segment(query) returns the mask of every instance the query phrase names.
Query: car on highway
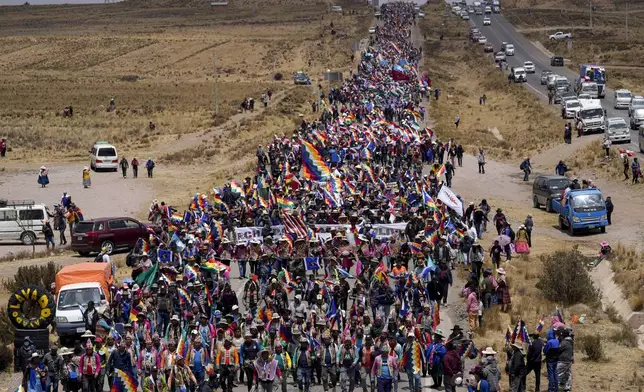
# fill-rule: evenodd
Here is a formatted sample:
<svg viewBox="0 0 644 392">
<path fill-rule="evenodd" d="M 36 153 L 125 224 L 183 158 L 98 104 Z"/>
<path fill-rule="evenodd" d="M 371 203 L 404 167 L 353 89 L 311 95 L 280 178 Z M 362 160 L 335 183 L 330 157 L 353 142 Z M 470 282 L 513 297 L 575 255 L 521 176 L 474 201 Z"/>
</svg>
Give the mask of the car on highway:
<svg viewBox="0 0 644 392">
<path fill-rule="evenodd" d="M 544 205 L 547 212 L 552 212 L 551 200 L 560 198 L 562 193 L 572 182 L 569 178 L 563 176 L 553 175 L 538 175 L 534 180 L 532 193 L 533 207 L 538 209 L 542 205 Z"/>
<path fill-rule="evenodd" d="M 455 14 L 460 16 L 461 8 L 458 6 L 453 6 L 452 8 L 452 12 Z"/>
<path fill-rule="evenodd" d="M 507 56 L 514 56 L 515 54 L 515 49 L 513 44 L 506 44 L 505 47 L 505 52 Z"/>
<path fill-rule="evenodd" d="M 527 82 L 527 74 L 524 68 L 520 67 L 515 67 L 511 69 L 512 80 L 516 83 Z"/>
<path fill-rule="evenodd" d="M 486 16 L 483 20 L 483 25 L 486 26 L 490 26 L 491 24 L 491 20 L 490 18 Z"/>
<path fill-rule="evenodd" d="M 542 70 L 540 78 L 541 85 L 546 85 L 548 80 L 548 76 L 552 74 L 552 71 L 548 70 Z"/>
<path fill-rule="evenodd" d="M 484 45 L 484 49 L 483 47 L 485 53 L 492 53 L 494 52 L 494 48 L 493 44 L 489 43 L 488 43 Z"/>
<path fill-rule="evenodd" d="M 487 15 L 492 13 L 492 10 L 490 6 L 486 6 L 484 12 Z"/>
<path fill-rule="evenodd" d="M 605 124 L 605 136 L 613 143 L 621 142 L 630 143 L 631 141 L 631 134 L 630 129 L 626 122 L 622 117 L 618 117 L 607 118 Z"/>
<path fill-rule="evenodd" d="M 421 19 L 425 17 L 425 13 L 423 12 L 419 12 L 418 14 L 418 18 L 422 18 Z"/>
<path fill-rule="evenodd" d="M 506 44 L 507 46 L 508 42 L 503 41 L 501 45 L 501 50 L 504 51 L 506 50 Z"/>
<path fill-rule="evenodd" d="M 582 94 L 578 94 L 577 99 L 580 100 L 588 100 L 592 99 L 591 95 L 587 93 L 580 93 Z"/>
<path fill-rule="evenodd" d="M 575 98 L 575 99 L 562 100 L 562 108 L 561 110 L 562 114 L 562 118 L 567 119 L 571 119 L 575 118 L 577 113 L 580 109 L 580 104 L 579 100 Z"/>
<path fill-rule="evenodd" d="M 572 37 L 571 33 L 556 32 L 556 33 L 549 36 L 550 40 L 560 40 L 571 39 Z"/>
<path fill-rule="evenodd" d="M 555 104 L 559 104 L 563 101 L 567 100 L 568 99 L 577 98 L 576 94 L 572 91 L 568 90 L 558 90 L 555 94 L 553 99 Z"/>
<path fill-rule="evenodd" d="M 465 11 L 461 14 L 462 19 L 465 20 L 470 20 L 470 18 L 469 14 Z"/>
<path fill-rule="evenodd" d="M 480 38 L 479 36 L 478 43 L 481 44 L 486 44 L 487 42 L 487 38 L 485 36 L 481 36 Z"/>
<path fill-rule="evenodd" d="M 644 108 L 640 108 L 642 109 L 635 109 L 630 118 L 630 128 L 634 130 L 638 130 L 643 124 L 644 126 Z"/>
<path fill-rule="evenodd" d="M 614 109 L 628 109 L 632 97 L 632 93 L 626 89 L 619 89 L 614 91 Z"/>
<path fill-rule="evenodd" d="M 480 38 L 483 36 L 482 33 L 478 32 L 473 34 L 472 33 L 471 39 L 472 43 L 478 43 Z"/>
<path fill-rule="evenodd" d="M 644 108 L 644 97 L 637 95 L 639 96 L 634 96 L 632 97 L 628 107 L 628 113 L 629 117 L 632 115 L 633 111 L 637 109 Z"/>
<path fill-rule="evenodd" d="M 368 34 L 375 34 L 376 32 L 376 27 L 373 27 L 369 28 L 368 32 L 370 33 Z"/>
<path fill-rule="evenodd" d="M 475 14 L 478 15 L 483 15 L 483 11 L 481 7 L 477 7 L 476 9 L 475 7 Z"/>
<path fill-rule="evenodd" d="M 500 13 L 500 7 L 496 5 L 493 5 L 492 8 L 492 12 L 497 14 Z"/>
<path fill-rule="evenodd" d="M 561 56 L 554 56 L 550 58 L 550 65 L 553 66 L 564 66 L 564 58 Z"/>
<path fill-rule="evenodd" d="M 560 75 L 552 73 L 553 74 L 548 75 L 547 79 L 546 86 L 548 90 L 551 90 L 555 88 L 555 82 L 558 77 L 560 77 Z"/>
<path fill-rule="evenodd" d="M 536 69 L 534 63 L 530 61 L 525 61 L 523 67 L 526 71 L 528 73 L 535 73 L 536 71 Z"/>
<path fill-rule="evenodd" d="M 343 12 L 343 8 L 340 6 L 332 6 L 331 8 L 331 12 L 341 13 Z"/>
<path fill-rule="evenodd" d="M 504 52 L 500 51 L 495 54 L 495 62 L 501 62 L 506 61 L 506 56 Z"/>
<path fill-rule="evenodd" d="M 134 247 L 139 238 L 147 239 L 149 235 L 147 226 L 135 219 L 127 217 L 110 217 L 108 218 L 101 218 L 83 221 L 74 225 L 72 232 L 72 236 L 71 249 L 83 256 L 87 256 L 92 252 L 101 252 L 104 247 L 109 255 L 117 249 L 130 249 Z"/>
</svg>

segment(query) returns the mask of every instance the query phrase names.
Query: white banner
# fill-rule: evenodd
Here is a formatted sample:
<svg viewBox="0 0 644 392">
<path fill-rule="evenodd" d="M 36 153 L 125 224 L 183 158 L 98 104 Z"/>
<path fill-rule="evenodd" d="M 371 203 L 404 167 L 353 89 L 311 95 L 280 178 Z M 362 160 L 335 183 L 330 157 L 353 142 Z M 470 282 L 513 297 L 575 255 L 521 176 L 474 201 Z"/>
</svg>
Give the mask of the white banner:
<svg viewBox="0 0 644 392">
<path fill-rule="evenodd" d="M 253 240 L 263 243 L 262 227 L 235 227 L 236 242 L 239 244 L 242 243 L 246 244 Z M 356 243 L 350 230 L 351 225 L 333 224 L 315 224 L 318 239 L 326 240 L 332 237 L 330 233 L 332 229 L 339 231 L 344 230 L 346 235 L 350 242 Z M 376 238 L 388 238 L 395 234 L 403 233 L 406 227 L 407 223 L 396 223 L 394 224 L 376 224 L 372 225 L 373 230 L 376 234 Z M 273 233 L 273 239 L 276 241 L 284 235 L 284 226 L 279 225 L 277 226 L 271 226 Z"/>
<path fill-rule="evenodd" d="M 463 216 L 463 207 L 462 203 L 456 196 L 447 186 L 443 185 L 440 190 L 437 197 L 440 200 L 455 211 L 459 216 Z"/>
</svg>

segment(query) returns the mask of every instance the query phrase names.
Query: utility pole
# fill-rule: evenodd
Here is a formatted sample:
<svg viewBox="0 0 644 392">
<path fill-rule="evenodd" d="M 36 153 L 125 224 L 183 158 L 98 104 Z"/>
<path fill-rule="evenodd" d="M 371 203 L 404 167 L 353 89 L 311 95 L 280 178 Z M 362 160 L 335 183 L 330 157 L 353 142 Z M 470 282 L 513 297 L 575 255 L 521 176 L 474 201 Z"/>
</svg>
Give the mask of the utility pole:
<svg viewBox="0 0 644 392">
<path fill-rule="evenodd" d="M 626 17 L 625 24 L 626 34 L 626 38 L 627 42 L 629 40 L 628 27 L 628 2 L 626 2 L 625 5 L 625 14 L 626 12 L 625 19 Z"/>
<path fill-rule="evenodd" d="M 214 81 L 214 90 L 215 110 L 215 115 L 218 115 L 219 111 L 218 91 L 217 86 L 218 88 L 218 73 L 216 67 L 216 55 L 214 52 L 213 57 L 213 61 Z"/>
<path fill-rule="evenodd" d="M 589 21 L 589 26 L 592 31 L 593 27 L 592 12 L 593 5 L 592 7 L 592 0 L 589 0 L 589 12 L 590 10 L 589 16 L 590 14 Z"/>
</svg>

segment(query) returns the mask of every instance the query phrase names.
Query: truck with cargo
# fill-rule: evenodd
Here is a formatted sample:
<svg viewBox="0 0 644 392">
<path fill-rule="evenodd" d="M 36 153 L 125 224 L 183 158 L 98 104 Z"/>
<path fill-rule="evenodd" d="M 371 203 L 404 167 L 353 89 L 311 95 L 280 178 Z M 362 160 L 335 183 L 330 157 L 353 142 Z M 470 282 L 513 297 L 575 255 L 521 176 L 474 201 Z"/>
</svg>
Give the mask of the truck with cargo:
<svg viewBox="0 0 644 392">
<path fill-rule="evenodd" d="M 551 200 L 552 209 L 559 214 L 558 220 L 560 229 L 563 230 L 567 229 L 572 236 L 582 230 L 599 229 L 603 234 L 608 224 L 606 206 L 600 190 L 595 188 L 589 188 L 587 189 L 565 190 L 562 194 L 562 198 L 555 198 Z"/>
<path fill-rule="evenodd" d="M 598 89 L 598 98 L 605 98 L 606 80 L 606 73 L 605 68 L 597 65 L 585 64 L 581 64 L 580 67 L 579 77 L 577 79 L 576 83 L 578 90 L 583 82 L 593 82 L 597 83 Z"/>
</svg>

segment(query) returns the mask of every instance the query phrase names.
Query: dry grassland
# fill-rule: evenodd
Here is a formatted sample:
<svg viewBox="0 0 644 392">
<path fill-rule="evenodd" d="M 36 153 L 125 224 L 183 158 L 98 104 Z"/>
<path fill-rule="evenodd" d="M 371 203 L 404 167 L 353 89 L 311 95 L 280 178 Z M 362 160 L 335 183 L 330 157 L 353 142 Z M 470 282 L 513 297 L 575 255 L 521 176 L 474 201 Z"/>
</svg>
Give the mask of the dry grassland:
<svg viewBox="0 0 644 392">
<path fill-rule="evenodd" d="M 430 104 L 430 115 L 441 138 L 453 137 L 472 154 L 481 146 L 492 156 L 499 159 L 516 159 L 528 154 L 535 154 L 553 144 L 561 135 L 564 123 L 559 119 L 555 110 L 539 102 L 533 93 L 519 84 L 509 84 L 506 74 L 495 68 L 492 57 L 484 54 L 480 45 L 470 43 L 468 39 L 468 25 L 456 17 L 444 17 L 443 13 L 447 10 L 443 4 L 432 4 L 427 7 L 427 16 L 421 24 L 421 28 L 426 37 L 425 54 L 425 67 L 429 72 L 433 87 L 441 89 L 441 95 L 438 101 L 432 100 Z M 479 99 L 484 93 L 487 97 L 487 105 L 479 105 Z M 460 129 L 455 129 L 454 120 L 457 115 L 461 118 Z M 443 40 L 438 40 L 441 32 L 445 35 Z M 498 130 L 495 135 L 494 128 Z"/>
<path fill-rule="evenodd" d="M 590 29 L 590 15 L 587 1 L 575 1 L 568 0 L 533 4 L 529 1 L 516 1 L 517 6 L 511 9 L 513 2 L 504 3 L 503 15 L 518 28 L 538 30 L 524 33 L 533 41 L 539 41 L 551 52 L 571 60 L 569 67 L 575 71 L 579 71 L 579 63 L 594 63 L 604 65 L 607 70 L 607 82 L 611 88 L 626 88 L 641 93 L 641 81 L 644 76 L 644 28 L 644 3 L 623 0 L 617 1 L 605 0 L 592 2 L 596 9 L 593 13 L 593 30 Z M 561 30 L 574 33 L 572 49 L 568 49 L 566 42 L 549 41 L 548 35 Z M 628 9 L 628 34 L 626 28 L 626 13 Z"/>
<path fill-rule="evenodd" d="M 258 107 L 261 94 L 270 88 L 275 92 L 293 87 L 292 73 L 304 69 L 316 82 L 326 69 L 347 71 L 354 43 L 364 36 L 374 16 L 366 6 L 341 1 L 345 15 L 330 14 L 328 3 L 285 0 L 262 2 L 232 2 L 229 7 L 211 8 L 208 2 L 138 1 L 115 4 L 78 6 L 6 7 L 0 15 L 0 119 L 0 136 L 8 138 L 12 157 L 31 160 L 46 156 L 47 160 L 85 158 L 88 147 L 96 140 L 108 140 L 130 152 L 150 150 L 150 146 L 160 142 L 170 143 L 182 134 L 211 129 L 236 113 L 244 97 L 254 97 Z M 58 115 L 68 104 L 74 107 L 74 117 L 70 119 Z M 117 111 L 107 114 L 106 107 L 113 96 L 116 100 Z M 156 132 L 147 130 L 148 121 L 156 122 Z M 217 90 L 219 113 L 215 115 L 215 85 Z M 283 74 L 283 81 L 273 80 L 276 73 Z"/>
</svg>

